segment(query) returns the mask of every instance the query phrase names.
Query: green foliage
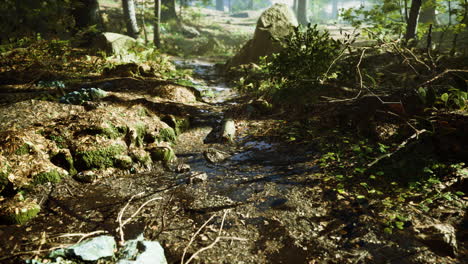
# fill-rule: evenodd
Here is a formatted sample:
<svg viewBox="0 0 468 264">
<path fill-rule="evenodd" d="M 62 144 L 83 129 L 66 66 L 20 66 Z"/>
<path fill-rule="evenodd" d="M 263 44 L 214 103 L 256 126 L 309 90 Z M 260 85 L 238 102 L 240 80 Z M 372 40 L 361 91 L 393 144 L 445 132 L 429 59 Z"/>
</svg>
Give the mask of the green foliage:
<svg viewBox="0 0 468 264">
<path fill-rule="evenodd" d="M 309 103 L 309 99 L 304 96 L 307 92 L 321 88 L 324 83 L 330 79 L 336 78 L 339 73 L 334 64 L 347 43 L 331 38 L 328 31 L 321 31 L 317 29 L 317 25 L 313 26 L 309 25 L 306 27 L 300 26 L 295 28 L 293 32 L 282 40 L 283 48 L 278 54 L 274 54 L 271 58 L 262 58 L 259 67 L 255 67 L 251 73 L 254 76 L 261 76 L 262 79 L 266 77 L 266 81 L 257 81 L 250 79 L 241 79 L 239 84 L 241 92 L 248 93 L 279 103 L 284 102 L 293 102 L 303 104 Z"/>
<path fill-rule="evenodd" d="M 6 43 L 12 40 L 21 38 L 25 36 L 34 36 L 39 33 L 47 37 L 54 36 L 64 36 L 73 25 L 73 18 L 69 15 L 71 8 L 71 1 L 67 0 L 24 0 L 20 1 L 12 0 L 4 0 L 0 6 L 0 11 L 2 18 L 0 21 L 0 43 Z"/>
<path fill-rule="evenodd" d="M 107 147 L 99 148 L 95 150 L 83 151 L 76 153 L 76 167 L 81 170 L 100 168 L 104 168 L 113 167 L 116 161 L 116 157 L 122 154 L 126 149 L 121 145 L 114 145 Z"/>
<path fill-rule="evenodd" d="M 50 182 L 52 183 L 56 183 L 60 181 L 64 175 L 60 174 L 57 170 L 53 170 L 49 172 L 44 172 L 37 174 L 33 176 L 33 184 L 42 184 Z"/>
</svg>

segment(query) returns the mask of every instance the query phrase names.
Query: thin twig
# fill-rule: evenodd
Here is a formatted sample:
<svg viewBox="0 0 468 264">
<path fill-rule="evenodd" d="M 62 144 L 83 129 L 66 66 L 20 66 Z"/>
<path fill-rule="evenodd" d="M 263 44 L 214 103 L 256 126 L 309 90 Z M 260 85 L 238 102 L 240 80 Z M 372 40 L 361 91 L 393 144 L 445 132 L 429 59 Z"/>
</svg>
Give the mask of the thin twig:
<svg viewBox="0 0 468 264">
<path fill-rule="evenodd" d="M 418 88 L 429 84 L 441 78 L 445 75 L 452 72 L 461 72 L 468 73 L 468 70 L 458 69 L 446 69 L 445 71 L 437 75 L 431 79 L 425 82 L 418 86 Z"/>
<path fill-rule="evenodd" d="M 367 165 L 368 169 L 369 168 L 371 167 L 381 160 L 390 157 L 399 151 L 407 145 L 409 141 L 415 138 L 417 139 L 419 136 L 420 135 L 428 131 L 424 129 L 419 131 L 418 131 L 410 137 L 404 141 L 398 146 L 396 150 L 390 153 L 385 154 L 377 158 L 372 162 Z"/>
<path fill-rule="evenodd" d="M 116 231 L 118 231 L 120 236 L 120 241 L 118 242 L 122 245 L 125 243 L 124 232 L 123 230 L 125 225 L 129 223 L 142 209 L 145 206 L 149 203 L 153 201 L 159 199 L 163 199 L 160 197 L 155 197 L 150 199 L 144 203 L 128 218 L 124 221 L 122 221 L 122 218 L 125 211 L 131 202 L 136 196 L 140 196 L 144 194 L 144 192 L 142 192 L 132 196 L 127 203 L 122 209 L 119 213 L 117 219 L 119 226 Z"/>
<path fill-rule="evenodd" d="M 184 264 L 184 261 L 186 253 L 188 249 L 191 245 L 197 236 L 201 231 L 216 215 L 212 215 L 195 233 L 191 238 L 188 244 L 184 249 L 181 261 L 181 264 Z"/>
<path fill-rule="evenodd" d="M 223 229 L 225 218 L 229 210 L 225 210 L 220 227 L 218 233 L 218 235 L 212 243 L 207 246 L 200 249 L 193 254 L 187 261 L 186 263 L 182 262 L 182 264 L 189 264 L 196 256 L 202 252 L 214 247 L 218 242 L 224 239 L 225 240 L 233 240 L 244 241 L 248 241 L 248 240 L 244 238 L 234 237 L 229 237 L 221 236 L 221 233 Z"/>
</svg>

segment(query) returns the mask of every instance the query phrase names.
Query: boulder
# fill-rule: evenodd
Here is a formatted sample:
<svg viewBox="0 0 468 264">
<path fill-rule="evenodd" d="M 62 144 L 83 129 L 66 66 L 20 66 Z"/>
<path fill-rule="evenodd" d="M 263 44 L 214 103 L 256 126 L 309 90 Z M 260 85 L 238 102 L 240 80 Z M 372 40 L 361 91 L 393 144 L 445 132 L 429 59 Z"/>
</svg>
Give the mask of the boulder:
<svg viewBox="0 0 468 264">
<path fill-rule="evenodd" d="M 250 63 L 254 63 L 258 61 L 260 57 L 267 56 L 280 51 L 281 49 L 281 44 L 277 41 L 285 37 L 291 33 L 294 27 L 298 26 L 297 20 L 291 9 L 286 4 L 276 4 L 271 7 L 262 13 L 257 23 L 253 39 L 249 40 L 237 54 L 226 63 L 227 69 L 241 65 Z"/>
<path fill-rule="evenodd" d="M 94 49 L 104 51 L 109 55 L 126 55 L 129 51 L 137 45 L 137 40 L 128 36 L 116 33 L 109 32 L 105 32 L 96 37 L 93 44 Z"/>
<path fill-rule="evenodd" d="M 454 257 L 458 255 L 458 248 L 455 229 L 452 225 L 448 224 L 441 224 L 434 224 L 415 228 L 418 237 L 423 243 L 436 252 L 441 255 L 445 255 Z"/>
</svg>

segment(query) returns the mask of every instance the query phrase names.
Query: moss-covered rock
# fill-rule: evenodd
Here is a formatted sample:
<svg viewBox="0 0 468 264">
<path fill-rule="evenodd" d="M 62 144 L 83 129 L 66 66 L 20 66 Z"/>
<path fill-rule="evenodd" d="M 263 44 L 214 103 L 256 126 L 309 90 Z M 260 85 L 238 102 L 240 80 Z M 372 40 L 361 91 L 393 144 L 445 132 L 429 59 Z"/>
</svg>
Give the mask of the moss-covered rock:
<svg viewBox="0 0 468 264">
<path fill-rule="evenodd" d="M 152 161 L 151 157 L 149 153 L 142 149 L 136 148 L 129 150 L 130 157 L 131 157 L 133 161 L 141 164 L 142 165 L 147 165 L 151 163 Z"/>
<path fill-rule="evenodd" d="M 33 178 L 33 184 L 43 184 L 48 182 L 55 183 L 59 182 L 65 175 L 61 173 L 57 170 L 50 170 L 52 171 L 45 172 L 41 172 L 36 174 L 32 176 Z"/>
<path fill-rule="evenodd" d="M 119 144 L 115 144 L 107 147 L 98 148 L 93 150 L 80 151 L 75 154 L 76 166 L 78 170 L 99 169 L 103 168 L 114 167 L 117 157 L 125 152 L 125 147 Z"/>
<path fill-rule="evenodd" d="M 117 126 L 110 122 L 106 121 L 101 124 L 93 126 L 89 128 L 88 127 L 86 132 L 93 134 L 100 135 L 102 135 L 110 139 L 115 139 L 123 136 L 127 134 L 128 130 L 128 126 Z"/>
<path fill-rule="evenodd" d="M 121 156 L 117 156 L 115 161 L 115 165 L 117 168 L 126 169 L 130 169 L 133 165 L 133 161 L 131 157 L 126 155 L 119 155 Z"/>
<path fill-rule="evenodd" d="M 15 150 L 15 154 L 18 155 L 27 155 L 31 153 L 33 149 L 28 143 L 25 143 L 23 144 Z"/>
<path fill-rule="evenodd" d="M 126 136 L 126 139 L 127 145 L 131 146 L 142 147 L 144 144 L 145 137 L 147 134 L 147 125 L 143 123 L 138 123 L 133 126 L 129 127 L 128 132 Z"/>
<path fill-rule="evenodd" d="M 8 201 L 5 202 L 0 205 L 0 224 L 19 224 L 21 225 L 27 222 L 31 219 L 37 216 L 40 210 L 40 206 L 32 199 L 27 199 L 23 200 L 21 195 L 17 196 Z"/>
<path fill-rule="evenodd" d="M 173 161 L 177 159 L 175 153 L 173 149 L 167 146 L 155 146 L 149 149 L 153 162 L 154 161 L 161 161 L 164 163 L 168 163 Z"/>
<path fill-rule="evenodd" d="M 51 162 L 55 165 L 64 169 L 68 171 L 69 175 L 75 175 L 77 172 L 76 167 L 75 169 L 73 157 L 68 149 L 60 149 L 60 151 L 52 156 L 51 158 Z"/>
<path fill-rule="evenodd" d="M 173 115 L 169 115 L 165 117 L 161 120 L 164 122 L 174 129 L 175 133 L 177 136 L 186 131 L 190 128 L 190 122 L 188 117 L 177 117 Z"/>
<path fill-rule="evenodd" d="M 162 128 L 159 132 L 159 134 L 156 139 L 160 142 L 168 142 L 174 144 L 176 143 L 177 137 L 174 129 L 170 127 L 166 127 L 168 128 Z"/>
</svg>

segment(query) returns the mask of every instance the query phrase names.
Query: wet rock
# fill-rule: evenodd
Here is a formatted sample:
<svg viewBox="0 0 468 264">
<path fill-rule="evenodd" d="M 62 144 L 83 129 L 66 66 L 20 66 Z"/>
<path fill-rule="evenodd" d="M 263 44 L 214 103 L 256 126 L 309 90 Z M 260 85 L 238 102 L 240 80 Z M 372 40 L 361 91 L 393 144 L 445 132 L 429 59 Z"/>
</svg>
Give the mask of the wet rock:
<svg viewBox="0 0 468 264">
<path fill-rule="evenodd" d="M 84 171 L 77 173 L 74 177 L 77 181 L 85 183 L 92 183 L 96 182 L 99 177 L 94 171 L 88 170 L 89 171 Z"/>
<path fill-rule="evenodd" d="M 207 161 L 208 161 L 211 163 L 218 163 L 222 162 L 227 159 L 230 155 L 228 153 L 212 148 L 208 148 L 210 149 L 205 150 L 203 154 Z"/>
<path fill-rule="evenodd" d="M 201 183 L 207 181 L 208 177 L 208 176 L 206 173 L 202 172 L 191 172 L 188 176 L 187 180 L 187 184 L 192 184 Z"/>
<path fill-rule="evenodd" d="M 182 173 L 189 172 L 191 168 L 190 169 L 190 165 L 183 163 L 172 162 L 168 164 L 168 169 L 176 173 Z"/>
<path fill-rule="evenodd" d="M 457 256 L 458 252 L 458 248 L 455 229 L 452 225 L 448 224 L 434 224 L 434 225 L 419 227 L 414 228 L 418 234 L 418 238 L 426 245 L 433 250 L 439 254 L 450 256 Z"/>
<path fill-rule="evenodd" d="M 89 239 L 64 249 L 59 249 L 54 251 L 49 254 L 49 258 L 56 259 L 61 257 L 66 258 L 77 258 L 83 261 L 96 261 L 102 258 L 108 258 L 113 256 L 116 248 L 116 244 L 115 239 L 111 236 L 105 236 L 105 235 Z"/>
<path fill-rule="evenodd" d="M 223 121 L 221 131 L 221 136 L 220 136 L 222 141 L 232 143 L 234 140 L 236 132 L 235 121 L 229 118 L 224 120 Z"/>
<path fill-rule="evenodd" d="M 36 217 L 40 210 L 40 207 L 35 200 L 29 198 L 25 199 L 23 197 L 20 193 L 10 200 L 7 201 L 0 204 L 0 224 L 20 224 L 20 225 L 24 224 L 33 218 Z"/>
<path fill-rule="evenodd" d="M 262 13 L 257 23 L 253 39 L 249 40 L 235 56 L 227 62 L 227 69 L 252 62 L 257 62 L 260 57 L 270 55 L 281 50 L 281 45 L 277 40 L 286 37 L 298 24 L 297 20 L 291 9 L 286 4 L 276 4 L 271 7 Z"/>
</svg>

